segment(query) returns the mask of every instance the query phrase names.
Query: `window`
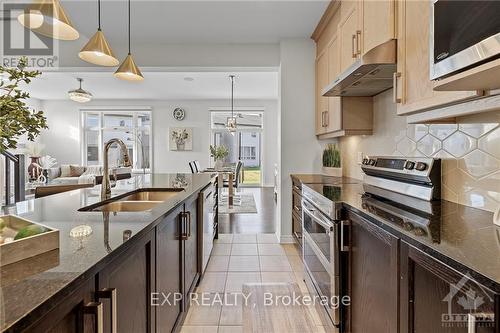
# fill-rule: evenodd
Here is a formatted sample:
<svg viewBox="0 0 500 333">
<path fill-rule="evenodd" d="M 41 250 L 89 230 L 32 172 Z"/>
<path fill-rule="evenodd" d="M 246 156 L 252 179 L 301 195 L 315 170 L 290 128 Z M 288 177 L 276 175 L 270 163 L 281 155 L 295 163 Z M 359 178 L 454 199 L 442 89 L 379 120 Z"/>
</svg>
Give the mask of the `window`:
<svg viewBox="0 0 500 333">
<path fill-rule="evenodd" d="M 212 135 L 211 144 L 216 146 L 223 145 L 230 151 L 224 162 L 233 164 L 240 160 L 243 162 L 243 166 L 241 180 L 241 184 L 251 186 L 261 185 L 262 179 L 261 174 L 262 166 L 262 149 L 263 145 L 262 140 L 263 118 L 263 114 L 262 110 L 237 110 L 234 114 L 237 120 L 237 128 L 235 133 L 230 133 L 226 128 L 226 124 L 227 118 L 231 116 L 231 112 L 223 111 L 211 110 L 211 131 Z"/>
<path fill-rule="evenodd" d="M 117 138 L 123 141 L 127 146 L 129 155 L 132 161 L 133 171 L 142 171 L 144 167 L 147 172 L 151 172 L 152 158 L 151 112 L 152 111 L 142 111 L 130 110 L 125 111 L 113 110 L 96 111 L 92 110 L 88 110 L 82 111 L 82 129 L 83 137 L 82 160 L 85 165 L 102 165 L 102 150 L 105 142 L 113 138 Z M 118 147 L 112 147 L 109 151 L 109 162 L 110 166 L 117 166 L 121 164 L 120 157 L 120 151 Z"/>
</svg>

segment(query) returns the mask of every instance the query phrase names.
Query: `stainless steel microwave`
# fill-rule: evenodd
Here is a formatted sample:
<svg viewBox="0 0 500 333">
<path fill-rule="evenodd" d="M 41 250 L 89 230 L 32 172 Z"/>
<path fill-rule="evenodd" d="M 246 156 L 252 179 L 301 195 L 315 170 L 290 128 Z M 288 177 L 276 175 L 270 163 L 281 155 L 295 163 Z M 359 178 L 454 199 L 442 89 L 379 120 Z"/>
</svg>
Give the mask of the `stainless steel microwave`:
<svg viewBox="0 0 500 333">
<path fill-rule="evenodd" d="M 500 56 L 500 0 L 431 0 L 431 5 L 430 66 L 430 76 L 431 80 L 442 78 L 492 60 Z"/>
</svg>

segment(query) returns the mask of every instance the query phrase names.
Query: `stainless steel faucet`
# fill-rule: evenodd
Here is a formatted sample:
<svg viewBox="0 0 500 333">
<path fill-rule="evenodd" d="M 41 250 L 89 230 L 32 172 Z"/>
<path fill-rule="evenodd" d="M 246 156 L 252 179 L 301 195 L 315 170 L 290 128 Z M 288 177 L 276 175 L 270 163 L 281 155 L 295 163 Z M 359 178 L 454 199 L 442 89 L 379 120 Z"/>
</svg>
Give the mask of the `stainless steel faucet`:
<svg viewBox="0 0 500 333">
<path fill-rule="evenodd" d="M 101 200 L 105 200 L 111 198 L 111 187 L 109 175 L 108 158 L 108 152 L 110 147 L 114 144 L 118 144 L 121 149 L 123 160 L 123 167 L 131 167 L 131 164 L 126 145 L 120 139 L 114 138 L 105 143 L 104 147 L 103 166 L 103 176 L 101 190 Z"/>
</svg>

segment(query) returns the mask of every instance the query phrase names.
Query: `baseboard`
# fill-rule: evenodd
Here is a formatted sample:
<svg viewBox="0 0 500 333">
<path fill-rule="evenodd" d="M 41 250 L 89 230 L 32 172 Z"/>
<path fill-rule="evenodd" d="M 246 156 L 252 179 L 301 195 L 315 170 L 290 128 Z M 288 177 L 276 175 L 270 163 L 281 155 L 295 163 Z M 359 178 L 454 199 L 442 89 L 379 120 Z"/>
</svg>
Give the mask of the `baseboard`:
<svg viewBox="0 0 500 333">
<path fill-rule="evenodd" d="M 294 244 L 296 242 L 294 237 L 292 236 L 294 235 L 281 235 L 280 239 L 280 243 L 283 244 Z"/>
</svg>

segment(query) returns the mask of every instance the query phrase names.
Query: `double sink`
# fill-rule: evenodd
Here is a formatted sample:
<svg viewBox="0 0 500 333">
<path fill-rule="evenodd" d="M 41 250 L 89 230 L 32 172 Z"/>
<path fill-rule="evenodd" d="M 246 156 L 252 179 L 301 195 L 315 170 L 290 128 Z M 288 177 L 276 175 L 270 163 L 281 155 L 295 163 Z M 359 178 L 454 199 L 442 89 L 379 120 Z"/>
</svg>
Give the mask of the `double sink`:
<svg viewBox="0 0 500 333">
<path fill-rule="evenodd" d="M 152 190 L 142 189 L 127 193 L 120 196 L 79 209 L 79 211 L 113 212 L 139 212 L 153 209 L 155 206 L 168 200 L 175 196 L 185 189 L 179 188 L 169 188 L 165 189 L 158 189 Z"/>
</svg>

